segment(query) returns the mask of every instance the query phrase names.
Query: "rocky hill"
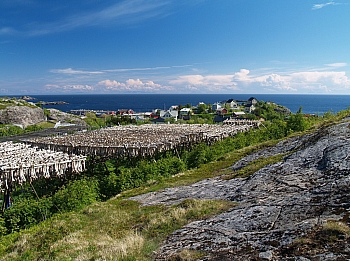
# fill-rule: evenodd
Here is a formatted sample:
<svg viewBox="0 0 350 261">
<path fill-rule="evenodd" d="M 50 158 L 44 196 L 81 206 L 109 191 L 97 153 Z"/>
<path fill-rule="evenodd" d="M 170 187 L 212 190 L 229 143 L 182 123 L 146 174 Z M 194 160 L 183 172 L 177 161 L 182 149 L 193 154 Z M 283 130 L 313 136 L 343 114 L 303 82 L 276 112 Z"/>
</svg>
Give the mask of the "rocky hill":
<svg viewBox="0 0 350 261">
<path fill-rule="evenodd" d="M 0 124 L 7 124 L 20 125 L 25 128 L 26 127 L 30 125 L 33 125 L 42 122 L 46 120 L 43 109 L 34 106 L 28 107 L 30 106 L 18 106 L 14 105 L 16 106 L 7 106 L 6 108 L 0 109 Z"/>
<path fill-rule="evenodd" d="M 169 236 L 157 253 L 156 260 L 184 260 L 179 257 L 184 250 L 204 251 L 209 254 L 202 260 L 350 260 L 350 156 L 350 126 L 349 121 L 335 126 L 321 129 L 315 133 L 288 139 L 271 148 L 261 150 L 242 159 L 232 165 L 231 170 L 239 170 L 256 159 L 281 154 L 286 155 L 283 161 L 266 166 L 247 178 L 241 178 L 227 180 L 223 177 L 204 180 L 193 185 L 167 189 L 131 198 L 140 202 L 144 205 L 165 204 L 174 204 L 188 198 L 205 199 L 221 199 L 235 202 L 239 204 L 227 212 L 206 220 L 191 223 Z"/>
<path fill-rule="evenodd" d="M 52 109 L 48 109 L 49 113 L 49 117 L 48 115 L 49 120 L 51 120 L 56 122 L 69 123 L 81 126 L 85 126 L 87 125 L 85 121 L 78 117 L 71 114 L 65 113 L 59 110 L 50 108 Z"/>
<path fill-rule="evenodd" d="M 55 122 L 69 123 L 81 126 L 87 126 L 86 122 L 78 117 L 71 114 L 65 113 L 56 109 L 47 109 L 47 116 L 43 109 L 30 102 L 26 102 L 31 98 L 26 96 L 23 97 L 27 99 L 18 99 L 0 98 L 0 124 L 9 124 L 22 126 L 24 129 L 28 126 L 32 125 L 48 120 Z"/>
</svg>

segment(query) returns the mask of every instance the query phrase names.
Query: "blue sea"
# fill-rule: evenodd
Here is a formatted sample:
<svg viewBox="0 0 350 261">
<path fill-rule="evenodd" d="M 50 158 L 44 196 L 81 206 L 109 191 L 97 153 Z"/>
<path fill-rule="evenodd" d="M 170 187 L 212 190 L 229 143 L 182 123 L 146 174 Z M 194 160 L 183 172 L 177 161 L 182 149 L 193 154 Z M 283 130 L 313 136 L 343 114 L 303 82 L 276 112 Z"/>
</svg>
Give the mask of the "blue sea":
<svg viewBox="0 0 350 261">
<path fill-rule="evenodd" d="M 350 95 L 301 95 L 255 94 L 110 94 L 106 95 L 35 95 L 31 96 L 37 99 L 32 102 L 44 101 L 46 102 L 63 101 L 69 103 L 65 105 L 50 105 L 44 107 L 51 108 L 55 108 L 65 112 L 78 109 L 105 110 L 116 111 L 119 109 L 131 109 L 136 112 L 149 112 L 155 109 L 167 109 L 173 105 L 185 105 L 189 104 L 194 106 L 201 102 L 208 104 L 224 101 L 229 99 L 240 100 L 247 100 L 251 97 L 264 101 L 271 101 L 287 107 L 294 113 L 301 107 L 304 113 L 315 114 L 321 115 L 327 112 L 335 113 L 339 111 L 347 109 L 350 105 Z"/>
</svg>

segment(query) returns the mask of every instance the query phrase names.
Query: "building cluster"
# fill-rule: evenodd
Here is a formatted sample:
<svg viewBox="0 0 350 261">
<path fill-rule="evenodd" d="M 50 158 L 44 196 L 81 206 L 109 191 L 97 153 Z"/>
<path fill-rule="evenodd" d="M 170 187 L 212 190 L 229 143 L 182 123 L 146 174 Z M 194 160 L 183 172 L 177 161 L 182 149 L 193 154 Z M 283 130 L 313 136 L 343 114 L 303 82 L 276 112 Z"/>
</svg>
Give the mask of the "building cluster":
<svg viewBox="0 0 350 261">
<path fill-rule="evenodd" d="M 191 116 L 197 113 L 204 113 L 198 109 L 204 107 L 206 113 L 210 112 L 218 116 L 222 116 L 227 115 L 231 110 L 232 114 L 231 116 L 236 118 L 243 117 L 247 113 L 252 113 L 256 109 L 256 105 L 258 101 L 256 98 L 252 97 L 247 100 L 237 100 L 231 99 L 215 103 L 211 105 L 200 102 L 197 106 L 187 107 L 180 107 L 176 105 L 170 106 L 168 110 L 162 109 L 155 109 L 151 112 L 136 113 L 131 109 L 121 109 L 117 111 L 89 110 L 79 109 L 81 110 L 71 110 L 70 113 L 76 115 L 81 116 L 85 116 L 89 113 L 94 113 L 98 117 L 102 117 L 108 115 L 113 115 L 128 116 L 136 120 L 140 120 L 151 119 L 153 123 L 162 123 L 170 120 L 176 121 L 180 119 L 185 120 L 189 120 Z"/>
</svg>

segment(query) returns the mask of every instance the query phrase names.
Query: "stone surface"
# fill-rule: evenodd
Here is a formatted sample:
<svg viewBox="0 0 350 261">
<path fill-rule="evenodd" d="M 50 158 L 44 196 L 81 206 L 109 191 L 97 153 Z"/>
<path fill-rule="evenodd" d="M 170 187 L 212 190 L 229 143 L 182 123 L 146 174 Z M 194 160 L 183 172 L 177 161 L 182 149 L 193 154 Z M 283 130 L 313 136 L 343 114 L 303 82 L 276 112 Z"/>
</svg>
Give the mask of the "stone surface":
<svg viewBox="0 0 350 261">
<path fill-rule="evenodd" d="M 175 255 L 183 249 L 204 250 L 209 254 L 202 260 L 349 260 L 350 256 L 348 240 L 345 244 L 344 251 L 334 253 L 326 248 L 312 254 L 296 256 L 282 250 L 288 248 L 294 241 L 330 220 L 342 220 L 349 223 L 350 201 L 350 134 L 349 123 L 347 122 L 332 127 L 320 129 L 315 133 L 289 139 L 274 146 L 249 155 L 232 165 L 232 169 L 240 169 L 259 157 L 270 156 L 290 152 L 282 162 L 266 166 L 247 178 L 241 179 L 224 180 L 219 177 L 202 181 L 189 186 L 169 188 L 159 192 L 150 193 L 131 198 L 145 205 L 160 204 L 172 204 L 177 203 L 187 198 L 204 199 L 218 199 L 231 200 L 239 204 L 231 210 L 209 219 L 191 223 L 169 236 L 157 253 L 156 260 L 167 260 Z"/>
<path fill-rule="evenodd" d="M 34 108 L 26 106 L 9 106 L 4 109 L 0 110 L 0 124 L 11 124 L 16 125 L 14 124 L 20 125 L 25 128 L 26 127 L 30 125 L 33 125 L 42 122 L 46 120 L 46 118 L 42 109 L 38 107 Z"/>
<path fill-rule="evenodd" d="M 56 109 L 51 108 L 46 110 L 50 111 L 49 120 L 52 120 L 63 123 L 69 123 L 81 126 L 87 126 L 86 122 L 80 118 L 74 115 L 67 113 L 61 111 Z"/>
</svg>

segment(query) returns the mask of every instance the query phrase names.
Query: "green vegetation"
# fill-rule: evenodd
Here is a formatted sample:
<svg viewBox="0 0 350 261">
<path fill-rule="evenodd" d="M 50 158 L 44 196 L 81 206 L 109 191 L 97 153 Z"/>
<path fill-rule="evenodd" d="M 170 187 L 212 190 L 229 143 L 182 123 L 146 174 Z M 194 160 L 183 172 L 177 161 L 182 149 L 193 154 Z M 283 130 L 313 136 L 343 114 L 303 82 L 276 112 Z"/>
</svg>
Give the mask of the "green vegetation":
<svg viewBox="0 0 350 261">
<path fill-rule="evenodd" d="M 26 101 L 14 98 L 0 97 L 0 109 L 5 109 L 6 107 L 13 106 L 26 106 L 32 108 L 34 108 L 39 107 L 31 103 L 29 103 Z"/>
<path fill-rule="evenodd" d="M 211 200 L 187 200 L 175 206 L 162 206 L 140 207 L 137 202 L 114 198 L 105 203 L 93 204 L 77 212 L 57 215 L 35 227 L 0 238 L 0 260 L 96 260 L 100 259 L 107 260 L 152 260 L 152 252 L 158 248 L 160 242 L 170 233 L 192 221 L 204 219 L 234 207 L 233 203 Z"/>
<path fill-rule="evenodd" d="M 31 125 L 23 129 L 21 127 L 13 125 L 10 125 L 0 124 L 0 137 L 1 137 L 24 134 L 25 133 L 37 131 L 49 128 L 51 128 L 55 125 L 53 123 L 45 122 L 41 123 L 39 123 L 37 124 Z"/>
<path fill-rule="evenodd" d="M 123 125 L 136 124 L 138 123 L 135 119 L 131 119 L 131 117 L 127 115 L 104 115 L 101 117 L 97 117 L 94 113 L 90 112 L 91 113 L 87 113 L 86 118 L 84 118 L 84 121 L 90 126 L 97 128 L 109 126 Z"/>
</svg>

